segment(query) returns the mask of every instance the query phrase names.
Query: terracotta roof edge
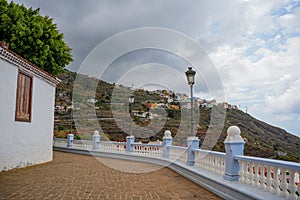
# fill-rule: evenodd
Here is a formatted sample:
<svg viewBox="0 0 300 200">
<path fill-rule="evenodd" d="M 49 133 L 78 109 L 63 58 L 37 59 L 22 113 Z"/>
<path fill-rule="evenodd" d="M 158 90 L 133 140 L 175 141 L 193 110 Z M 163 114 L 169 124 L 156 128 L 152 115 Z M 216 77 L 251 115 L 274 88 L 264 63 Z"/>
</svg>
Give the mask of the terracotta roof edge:
<svg viewBox="0 0 300 200">
<path fill-rule="evenodd" d="M 36 66 L 24 58 L 12 51 L 8 49 L 1 47 L 0 48 L 0 58 L 1 58 L 17 66 L 22 69 L 24 69 L 27 71 L 31 72 L 35 75 L 39 77 L 50 84 L 55 86 L 61 82 L 61 80 L 45 71 L 42 69 Z"/>
</svg>

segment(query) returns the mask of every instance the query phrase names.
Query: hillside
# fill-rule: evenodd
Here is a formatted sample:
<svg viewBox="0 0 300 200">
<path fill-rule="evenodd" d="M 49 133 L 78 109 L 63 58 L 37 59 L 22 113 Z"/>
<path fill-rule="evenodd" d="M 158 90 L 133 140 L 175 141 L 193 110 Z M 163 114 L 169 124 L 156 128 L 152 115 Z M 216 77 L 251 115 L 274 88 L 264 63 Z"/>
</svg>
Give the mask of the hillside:
<svg viewBox="0 0 300 200">
<path fill-rule="evenodd" d="M 276 158 L 286 160 L 295 161 L 300 162 L 300 138 L 288 133 L 284 130 L 280 128 L 270 125 L 262 121 L 258 120 L 254 118 L 250 115 L 243 112 L 239 110 L 227 110 L 226 117 L 225 125 L 222 133 L 220 138 L 223 142 L 226 136 L 226 131 L 229 126 L 234 125 L 238 126 L 241 130 L 243 139 L 246 138 L 245 151 L 245 155 L 256 156 L 270 158 Z M 216 146 L 216 150 L 223 150 L 223 143 L 219 142 Z"/>
<path fill-rule="evenodd" d="M 118 122 L 114 119 L 115 114 L 126 117 L 127 111 L 120 107 L 112 113 L 112 93 L 114 93 L 114 101 L 121 102 L 125 102 L 129 99 L 122 99 L 123 95 L 133 93 L 135 97 L 135 103 L 132 108 L 135 110 L 146 110 L 145 104 L 147 101 L 156 102 L 163 100 L 157 95 L 144 90 L 138 90 L 132 91 L 131 88 L 107 83 L 87 76 L 81 75 L 82 82 L 87 86 L 97 83 L 97 89 L 93 93 L 79 89 L 80 95 L 73 97 L 79 99 L 81 110 L 75 110 L 71 111 L 71 100 L 74 81 L 76 77 L 76 73 L 67 71 L 59 76 L 62 82 L 57 86 L 56 95 L 55 127 L 54 128 L 56 137 L 66 137 L 66 135 L 71 129 L 77 138 L 90 139 L 93 131 L 101 127 L 104 138 L 116 141 L 124 141 L 129 129 L 128 123 L 122 122 L 120 129 L 120 122 Z M 242 137 L 246 140 L 245 149 L 245 155 L 288 160 L 300 162 L 300 138 L 290 134 L 284 130 L 270 125 L 264 122 L 260 121 L 245 113 L 239 110 L 218 108 L 220 111 L 223 109 L 226 114 L 226 118 L 224 127 L 217 143 L 213 149 L 219 151 L 224 151 L 224 146 L 223 142 L 226 136 L 226 131 L 229 126 L 234 125 L 238 126 L 242 132 Z M 158 130 L 154 122 L 146 119 L 142 119 L 138 117 L 134 117 L 134 121 L 137 126 L 133 126 L 133 133 L 140 133 L 136 140 L 144 142 L 154 141 L 162 139 L 163 133 L 166 129 L 170 129 L 174 138 L 174 143 L 178 145 L 184 145 L 186 137 L 189 135 L 189 119 L 181 119 L 181 115 L 189 110 L 183 110 L 165 109 L 167 114 L 167 118 L 154 121 L 158 123 L 164 122 L 163 126 Z M 207 139 L 207 132 L 210 122 L 212 108 L 200 108 L 200 121 L 197 127 L 197 135 L 201 139 Z M 86 108 L 90 108 L 93 104 L 96 109 L 96 119 Z M 92 96 L 98 101 L 94 104 L 86 101 Z M 80 127 L 80 130 L 76 130 L 74 122 Z M 71 121 L 71 112 L 73 117 Z M 208 134 L 214 134 L 213 131 Z"/>
</svg>

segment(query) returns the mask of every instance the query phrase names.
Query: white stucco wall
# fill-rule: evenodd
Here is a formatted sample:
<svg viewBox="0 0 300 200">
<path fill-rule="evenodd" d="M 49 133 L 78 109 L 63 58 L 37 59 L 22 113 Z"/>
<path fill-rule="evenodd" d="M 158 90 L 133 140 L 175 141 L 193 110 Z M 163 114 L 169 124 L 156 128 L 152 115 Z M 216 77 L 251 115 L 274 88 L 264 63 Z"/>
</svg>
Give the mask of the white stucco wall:
<svg viewBox="0 0 300 200">
<path fill-rule="evenodd" d="M 52 160 L 52 140 L 53 134 L 54 112 L 55 88 L 38 77 L 34 76 L 33 81 L 32 104 L 32 115 L 31 122 L 23 122 L 15 121 L 16 90 L 17 84 L 18 70 L 17 66 L 11 64 L 1 59 L 0 60 L 0 138 L 0 171 L 37 164 L 50 161 Z"/>
</svg>

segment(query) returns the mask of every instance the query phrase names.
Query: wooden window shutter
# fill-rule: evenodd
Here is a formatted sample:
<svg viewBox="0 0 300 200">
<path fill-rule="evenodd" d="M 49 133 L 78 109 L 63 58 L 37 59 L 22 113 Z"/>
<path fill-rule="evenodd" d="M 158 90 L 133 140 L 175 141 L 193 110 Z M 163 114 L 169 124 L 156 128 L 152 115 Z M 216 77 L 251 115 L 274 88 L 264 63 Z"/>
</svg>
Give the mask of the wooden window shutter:
<svg viewBox="0 0 300 200">
<path fill-rule="evenodd" d="M 20 121 L 29 122 L 31 121 L 32 99 L 32 77 L 27 75 L 22 72 L 19 72 L 18 74 L 17 91 L 16 110 L 16 115 L 15 117 L 16 121 Z"/>
</svg>

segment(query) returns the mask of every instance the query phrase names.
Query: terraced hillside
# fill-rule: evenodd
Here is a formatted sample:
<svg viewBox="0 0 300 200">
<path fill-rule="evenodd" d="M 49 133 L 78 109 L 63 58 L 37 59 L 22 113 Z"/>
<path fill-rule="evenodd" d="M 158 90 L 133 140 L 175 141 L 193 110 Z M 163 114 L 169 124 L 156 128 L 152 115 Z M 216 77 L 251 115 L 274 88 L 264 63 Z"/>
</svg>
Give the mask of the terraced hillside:
<svg viewBox="0 0 300 200">
<path fill-rule="evenodd" d="M 126 103 L 129 99 L 121 99 L 128 94 L 134 94 L 136 98 L 133 110 L 146 110 L 145 103 L 149 101 L 157 102 L 162 100 L 159 96 L 143 90 L 132 90 L 128 87 L 111 84 L 87 76 L 81 75 L 82 82 L 87 86 L 97 83 L 96 90 L 90 92 L 79 88 L 80 95 L 74 96 L 79 103 L 71 109 L 72 92 L 75 78 L 78 74 L 68 71 L 58 77 L 63 81 L 58 85 L 56 95 L 56 105 L 60 106 L 55 112 L 55 131 L 54 135 L 57 137 L 64 137 L 71 131 L 76 134 L 76 138 L 90 139 L 94 130 L 100 130 L 101 138 L 105 140 L 124 141 L 129 132 L 132 132 L 136 135 L 136 139 L 143 142 L 161 140 L 165 130 L 171 130 L 174 139 L 174 143 L 178 145 L 185 145 L 186 139 L 190 132 L 189 119 L 180 116 L 187 116 L 183 113 L 188 111 L 183 109 L 179 110 L 165 109 L 167 114 L 156 121 L 136 117 L 130 118 L 128 112 L 128 108 Z M 300 162 L 300 138 L 290 134 L 284 130 L 266 123 L 258 120 L 240 110 L 228 109 L 221 107 L 215 108 L 200 108 L 199 123 L 197 123 L 197 136 L 203 141 L 202 148 L 206 148 L 207 141 L 212 140 L 214 150 L 220 151 L 224 151 L 224 146 L 223 142 L 226 136 L 226 131 L 229 126 L 234 125 L 238 126 L 242 132 L 242 136 L 246 140 L 245 151 L 246 155 L 288 160 Z M 124 103 L 125 107 L 112 105 L 112 102 Z M 211 118 L 220 118 L 225 117 L 225 121 L 219 120 L 213 122 Z M 93 97 L 97 101 L 95 104 L 87 101 Z M 116 115 L 125 120 L 118 121 Z M 130 125 L 130 121 L 134 121 L 134 126 Z M 89 112 L 92 108 L 95 112 Z"/>
</svg>

